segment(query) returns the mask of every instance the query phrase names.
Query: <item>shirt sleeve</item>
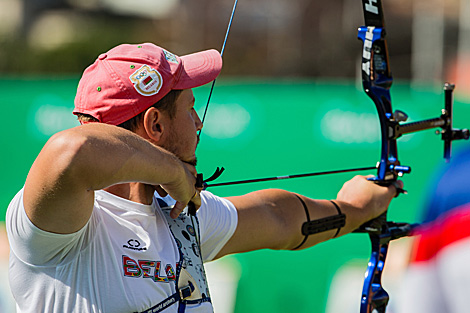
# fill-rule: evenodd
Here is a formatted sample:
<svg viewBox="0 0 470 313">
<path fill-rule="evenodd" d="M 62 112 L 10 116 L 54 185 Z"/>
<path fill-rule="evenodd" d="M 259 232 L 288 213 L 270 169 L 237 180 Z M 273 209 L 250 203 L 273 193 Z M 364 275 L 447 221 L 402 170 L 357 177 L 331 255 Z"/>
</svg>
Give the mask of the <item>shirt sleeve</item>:
<svg viewBox="0 0 470 313">
<path fill-rule="evenodd" d="M 24 262 L 32 265 L 47 266 L 54 266 L 67 260 L 75 250 L 80 250 L 83 243 L 83 235 L 89 227 L 84 227 L 80 230 L 71 234 L 58 234 L 45 231 L 38 228 L 32 223 L 26 214 L 23 203 L 23 188 L 17 194 L 10 203 L 6 216 L 6 225 L 8 238 L 11 250 L 16 256 Z"/>
<path fill-rule="evenodd" d="M 211 261 L 224 246 L 234 233 L 238 223 L 238 214 L 234 205 L 228 200 L 214 195 L 206 190 L 201 193 L 201 206 L 198 212 L 198 217 L 200 225 L 201 237 L 201 244 L 202 256 L 204 261 Z"/>
</svg>

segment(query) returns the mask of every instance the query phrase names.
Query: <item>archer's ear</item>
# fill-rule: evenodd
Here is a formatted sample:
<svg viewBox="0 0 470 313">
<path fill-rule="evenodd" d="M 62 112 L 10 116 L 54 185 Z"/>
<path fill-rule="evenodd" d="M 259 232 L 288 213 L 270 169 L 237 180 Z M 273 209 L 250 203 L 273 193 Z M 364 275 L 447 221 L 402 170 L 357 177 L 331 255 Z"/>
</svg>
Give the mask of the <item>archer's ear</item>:
<svg viewBox="0 0 470 313">
<path fill-rule="evenodd" d="M 165 125 L 166 117 L 161 111 L 151 106 L 145 113 L 143 119 L 143 123 L 144 129 L 148 137 L 157 143 L 162 139 L 163 133 L 165 129 Z"/>
</svg>

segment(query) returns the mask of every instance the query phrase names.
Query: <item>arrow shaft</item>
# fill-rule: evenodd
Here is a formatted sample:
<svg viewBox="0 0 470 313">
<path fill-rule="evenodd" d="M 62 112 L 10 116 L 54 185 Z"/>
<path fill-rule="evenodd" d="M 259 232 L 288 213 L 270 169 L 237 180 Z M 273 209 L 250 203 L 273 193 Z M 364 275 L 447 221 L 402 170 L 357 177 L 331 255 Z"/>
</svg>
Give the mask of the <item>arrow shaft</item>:
<svg viewBox="0 0 470 313">
<path fill-rule="evenodd" d="M 220 183 L 211 184 L 207 184 L 206 187 L 215 187 L 233 185 L 252 183 L 270 181 L 298 178 L 317 176 L 333 174 L 342 173 L 361 171 L 372 170 L 376 169 L 376 167 L 360 167 L 362 168 L 347 169 L 327 171 L 310 173 L 298 174 L 280 176 L 276 176 L 263 178 L 251 179 L 235 181 Z"/>
</svg>

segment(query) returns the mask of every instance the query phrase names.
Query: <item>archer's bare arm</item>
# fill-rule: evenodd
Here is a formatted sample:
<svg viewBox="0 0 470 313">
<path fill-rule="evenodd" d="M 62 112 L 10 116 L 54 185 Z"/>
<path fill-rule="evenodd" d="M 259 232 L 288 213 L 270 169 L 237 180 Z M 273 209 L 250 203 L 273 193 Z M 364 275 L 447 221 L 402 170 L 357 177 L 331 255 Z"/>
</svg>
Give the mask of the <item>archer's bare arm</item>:
<svg viewBox="0 0 470 313">
<path fill-rule="evenodd" d="M 254 192 L 241 196 L 228 198 L 237 208 L 239 220 L 235 233 L 218 255 L 217 258 L 233 253 L 249 251 L 266 248 L 281 250 L 289 250 L 298 246 L 304 238 L 301 232 L 301 226 L 306 220 L 306 214 L 300 200 L 292 193 L 283 190 L 272 189 Z M 346 225 L 342 228 L 338 236 L 346 234 L 356 229 L 361 225 L 385 212 L 396 191 L 395 187 L 381 187 L 367 180 L 361 176 L 357 176 L 343 185 L 335 201 L 340 206 L 342 213 L 346 214 Z M 306 204 L 310 215 L 310 221 L 338 214 L 337 210 L 329 200 L 316 200 L 301 196 Z M 334 229 L 325 232 L 309 236 L 307 240 L 301 247 L 303 249 L 332 238 L 338 230 Z"/>
<path fill-rule="evenodd" d="M 162 185 L 171 196 L 183 205 L 187 204 L 195 194 L 195 185 L 194 173 L 190 173 L 189 168 L 172 154 L 150 143 L 132 132 L 113 126 L 95 123 L 81 126 L 61 132 L 51 137 L 38 156 L 31 168 L 25 184 L 24 195 L 24 204 L 27 215 L 36 226 L 47 231 L 59 233 L 70 233 L 78 230 L 85 225 L 91 215 L 94 199 L 94 191 L 119 183 L 132 182 L 138 182 L 154 185 Z"/>
</svg>

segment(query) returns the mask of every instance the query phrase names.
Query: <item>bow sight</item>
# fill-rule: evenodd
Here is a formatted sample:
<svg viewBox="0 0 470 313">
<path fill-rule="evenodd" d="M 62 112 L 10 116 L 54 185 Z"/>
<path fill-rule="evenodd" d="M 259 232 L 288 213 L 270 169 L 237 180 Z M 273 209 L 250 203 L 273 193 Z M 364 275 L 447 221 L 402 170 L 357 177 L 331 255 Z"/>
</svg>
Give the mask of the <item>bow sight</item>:
<svg viewBox="0 0 470 313">
<path fill-rule="evenodd" d="M 449 83 L 445 83 L 443 88 L 445 95 L 445 106 L 442 110 L 440 116 L 436 118 L 419 121 L 411 123 L 399 124 L 399 122 L 405 122 L 408 117 L 404 112 L 397 110 L 395 111 L 393 120 L 396 120 L 396 125 L 391 131 L 393 138 L 397 139 L 398 138 L 405 134 L 428 129 L 440 127 L 442 130 L 436 132 L 441 134 L 441 138 L 444 142 L 444 158 L 449 162 L 451 155 L 451 144 L 453 140 L 468 139 L 470 134 L 468 129 L 452 129 L 453 91 L 455 89 L 455 85 Z"/>
</svg>

